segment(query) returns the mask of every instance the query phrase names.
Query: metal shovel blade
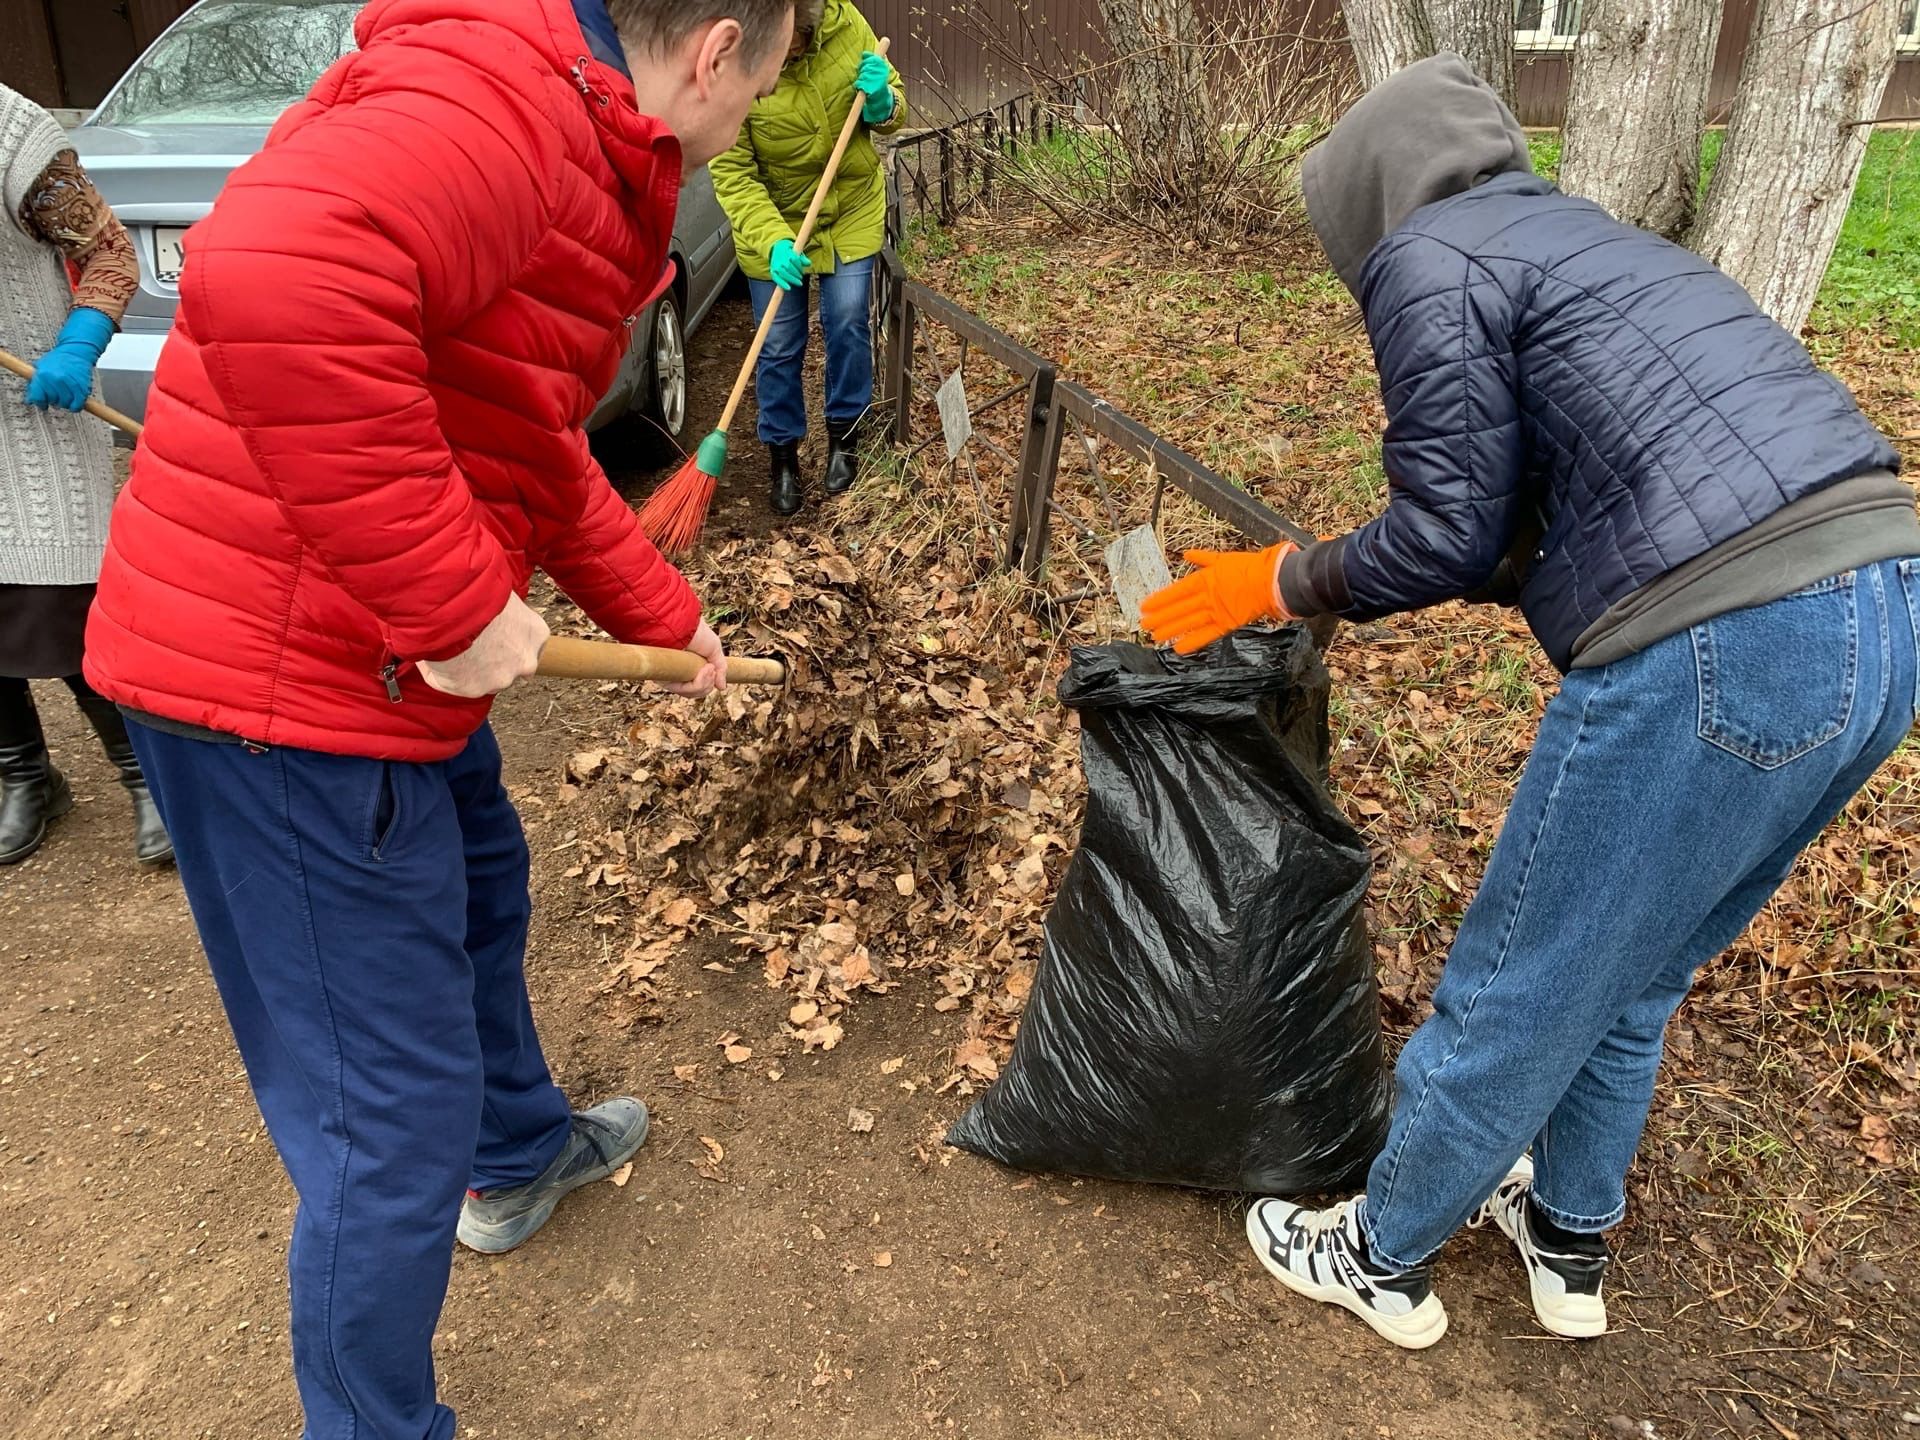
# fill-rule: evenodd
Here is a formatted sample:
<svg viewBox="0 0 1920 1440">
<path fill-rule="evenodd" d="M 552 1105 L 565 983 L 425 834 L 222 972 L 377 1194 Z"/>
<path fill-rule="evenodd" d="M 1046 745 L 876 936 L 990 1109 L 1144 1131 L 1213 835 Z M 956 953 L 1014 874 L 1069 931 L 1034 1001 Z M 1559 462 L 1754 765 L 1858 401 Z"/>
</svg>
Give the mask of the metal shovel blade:
<svg viewBox="0 0 1920 1440">
<path fill-rule="evenodd" d="M 1104 558 L 1122 614 L 1134 625 L 1139 626 L 1141 604 L 1148 596 L 1173 582 L 1156 532 L 1151 525 L 1142 525 L 1127 532 L 1105 549 Z"/>
</svg>

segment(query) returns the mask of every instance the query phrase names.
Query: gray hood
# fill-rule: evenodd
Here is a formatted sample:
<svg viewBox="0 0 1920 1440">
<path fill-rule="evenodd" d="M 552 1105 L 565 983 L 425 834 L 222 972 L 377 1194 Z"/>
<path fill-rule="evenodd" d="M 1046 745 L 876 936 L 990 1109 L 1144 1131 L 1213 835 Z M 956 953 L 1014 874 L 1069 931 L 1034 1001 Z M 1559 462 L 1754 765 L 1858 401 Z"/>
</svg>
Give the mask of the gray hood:
<svg viewBox="0 0 1920 1440">
<path fill-rule="evenodd" d="M 1441 53 L 1400 70 L 1364 96 L 1305 158 L 1301 181 L 1309 218 L 1334 269 L 1357 299 L 1363 264 L 1378 243 L 1421 207 L 1462 192 L 1504 173 L 1533 173 L 1525 135 L 1511 111 L 1457 54 Z"/>
</svg>

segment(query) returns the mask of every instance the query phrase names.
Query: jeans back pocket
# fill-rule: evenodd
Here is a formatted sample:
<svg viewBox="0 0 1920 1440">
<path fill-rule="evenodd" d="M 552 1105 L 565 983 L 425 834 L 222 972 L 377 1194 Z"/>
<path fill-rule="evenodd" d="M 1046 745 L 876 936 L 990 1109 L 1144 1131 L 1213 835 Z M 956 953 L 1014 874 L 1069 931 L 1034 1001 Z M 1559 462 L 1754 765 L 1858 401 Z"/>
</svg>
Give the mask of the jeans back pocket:
<svg viewBox="0 0 1920 1440">
<path fill-rule="evenodd" d="M 1699 738 L 1764 770 L 1778 769 L 1840 736 L 1853 714 L 1859 671 L 1859 615 L 1855 572 L 1849 571 L 1769 603 L 1726 613 L 1694 627 L 1691 633 L 1699 681 Z"/>
</svg>

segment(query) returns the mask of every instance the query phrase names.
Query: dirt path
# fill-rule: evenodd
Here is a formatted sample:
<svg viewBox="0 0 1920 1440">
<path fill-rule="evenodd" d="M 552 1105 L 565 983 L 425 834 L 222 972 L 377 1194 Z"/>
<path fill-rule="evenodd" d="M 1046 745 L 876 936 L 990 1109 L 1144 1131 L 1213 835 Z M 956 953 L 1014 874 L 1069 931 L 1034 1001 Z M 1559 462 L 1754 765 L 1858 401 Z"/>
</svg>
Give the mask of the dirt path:
<svg viewBox="0 0 1920 1440">
<path fill-rule="evenodd" d="M 440 1337 L 444 1391 L 475 1438 L 634 1433 L 673 1437 L 1102 1436 L 1488 1436 L 1587 1433 L 1563 1411 L 1577 1388 L 1535 1362 L 1562 1354 L 1498 1339 L 1527 1329 L 1518 1287 L 1505 1269 L 1476 1263 L 1449 1287 L 1460 1338 L 1434 1358 L 1388 1358 L 1353 1328 L 1277 1297 L 1246 1256 L 1232 1205 L 1192 1194 L 1009 1176 L 938 1145 L 959 1105 L 930 1093 L 954 1039 L 926 996 L 903 993 L 872 1007 L 831 1055 L 785 1055 L 782 999 L 764 990 L 754 966 L 729 975 L 678 962 L 665 1024 L 624 1028 L 593 994 L 601 935 L 551 858 L 568 825 L 528 806 L 528 834 L 545 872 L 530 971 L 549 1056 L 571 1093 L 641 1092 L 655 1109 L 655 1132 L 625 1188 L 602 1185 L 569 1203 L 537 1244 L 499 1262 L 460 1254 Z M 0 1153 L 0 1328 L 8 1336 L 0 1434 L 261 1437 L 298 1429 L 287 1367 L 282 1264 L 293 1198 L 261 1130 L 172 876 L 137 876 L 126 862 L 121 799 L 58 703 L 47 704 L 59 748 L 78 773 L 83 803 L 43 854 L 0 883 L 4 1140 Z M 551 792 L 572 746 L 573 694 L 543 686 L 500 708 L 511 779 Z M 756 1058 L 729 1067 L 714 1041 L 737 1031 Z M 875 1117 L 870 1133 L 849 1129 L 854 1106 Z"/>
<path fill-rule="evenodd" d="M 939 1145 L 962 1102 L 934 1092 L 955 1038 L 921 979 L 862 1008 L 844 1043 L 827 1055 L 787 1053 L 783 997 L 711 951 L 682 954 L 667 967 L 659 1023 L 628 1017 L 595 990 L 609 933 L 561 871 L 579 809 L 551 803 L 567 756 L 610 719 L 593 690 L 540 684 L 515 691 L 495 712 L 512 783 L 523 794 L 539 907 L 528 968 L 549 1056 L 559 1079 L 576 1097 L 635 1091 L 654 1107 L 655 1129 L 627 1184 L 585 1191 L 525 1251 L 494 1261 L 460 1253 L 439 1338 L 443 1393 L 474 1440 L 575 1435 L 889 1440 L 901 1436 L 1449 1440 L 1651 1433 L 1636 1422 L 1673 1414 L 1718 1349 L 1771 1342 L 1718 1333 L 1704 1316 L 1662 1338 L 1635 1329 L 1577 1350 L 1534 1333 L 1516 1269 L 1494 1242 L 1473 1236 L 1452 1251 L 1442 1280 L 1455 1334 L 1424 1357 L 1389 1351 L 1349 1320 L 1283 1297 L 1246 1253 L 1235 1202 L 1182 1192 L 1013 1176 Z M 49 727 L 82 801 L 40 856 L 0 878 L 0 1437 L 258 1437 L 297 1433 L 285 1324 L 284 1249 L 293 1200 L 254 1109 L 172 874 L 139 875 L 128 860 L 125 804 L 63 695 L 43 691 Z M 720 523 L 755 534 L 763 476 L 742 444 Z M 704 401 L 742 322 L 733 302 L 699 343 Z M 1656 1235 L 1634 1230 L 1619 1288 L 1632 1292 Z M 727 1065 L 716 1041 L 732 1031 L 755 1052 L 748 1064 Z M 1712 1433 L 1696 1419 L 1658 1434 Z"/>
</svg>

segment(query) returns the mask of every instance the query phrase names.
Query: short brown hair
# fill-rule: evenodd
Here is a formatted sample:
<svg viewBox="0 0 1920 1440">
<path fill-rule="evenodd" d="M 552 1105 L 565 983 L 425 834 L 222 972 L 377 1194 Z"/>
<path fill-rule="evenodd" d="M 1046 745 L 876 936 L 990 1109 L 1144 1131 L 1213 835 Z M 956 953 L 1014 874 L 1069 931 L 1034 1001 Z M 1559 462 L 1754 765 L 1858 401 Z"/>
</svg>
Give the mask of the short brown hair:
<svg viewBox="0 0 1920 1440">
<path fill-rule="evenodd" d="M 750 64 L 763 59 L 779 40 L 782 19 L 794 10 L 794 0 L 609 0 L 608 11 L 614 24 L 624 37 L 655 51 L 673 50 L 704 23 L 731 18 L 742 26 L 744 46 Z"/>
</svg>

